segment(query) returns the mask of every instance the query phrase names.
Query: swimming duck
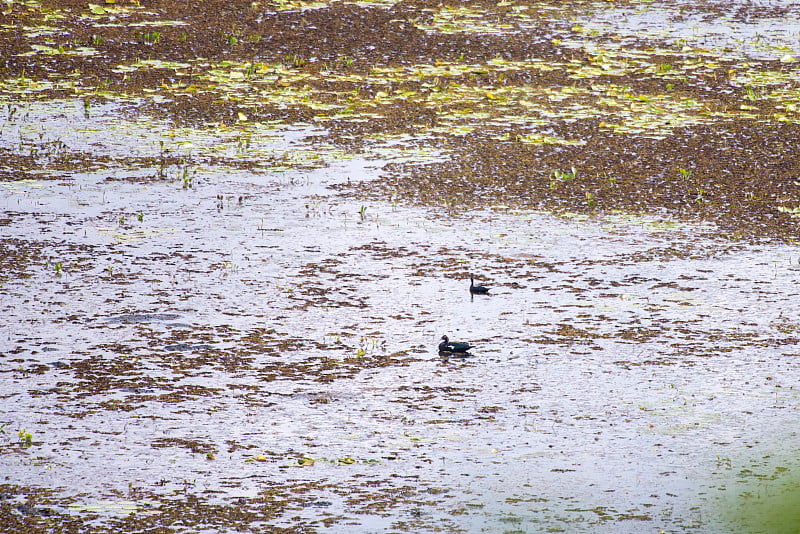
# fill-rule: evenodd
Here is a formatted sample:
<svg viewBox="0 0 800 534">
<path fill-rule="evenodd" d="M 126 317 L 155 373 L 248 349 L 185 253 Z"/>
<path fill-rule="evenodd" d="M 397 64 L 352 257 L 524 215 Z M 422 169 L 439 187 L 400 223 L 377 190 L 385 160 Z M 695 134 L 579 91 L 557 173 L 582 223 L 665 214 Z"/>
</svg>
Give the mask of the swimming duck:
<svg viewBox="0 0 800 534">
<path fill-rule="evenodd" d="M 471 275 L 470 280 L 471 280 L 470 291 L 471 294 L 486 294 L 489 292 L 489 288 L 485 287 L 486 286 L 478 285 L 479 286 L 474 285 L 474 279 Z"/>
<path fill-rule="evenodd" d="M 455 353 L 464 354 L 468 352 L 473 347 L 467 343 L 455 342 L 449 342 L 449 336 L 443 335 L 441 339 L 442 340 L 439 346 L 439 353 Z"/>
</svg>

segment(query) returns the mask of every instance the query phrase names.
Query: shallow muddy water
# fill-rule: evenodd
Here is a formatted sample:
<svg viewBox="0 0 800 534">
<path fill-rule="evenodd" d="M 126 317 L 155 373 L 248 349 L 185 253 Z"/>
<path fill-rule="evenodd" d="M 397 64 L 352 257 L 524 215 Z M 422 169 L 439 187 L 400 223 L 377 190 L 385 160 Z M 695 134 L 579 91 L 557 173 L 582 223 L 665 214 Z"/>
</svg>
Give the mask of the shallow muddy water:
<svg viewBox="0 0 800 534">
<path fill-rule="evenodd" d="M 370 203 L 361 216 L 359 205 L 323 188 L 347 175 L 378 179 L 378 166 L 357 159 L 309 172 L 260 175 L 208 170 L 187 190 L 178 179 L 144 186 L 83 173 L 63 181 L 8 182 L 2 189 L 6 251 L 18 261 L 6 267 L 3 302 L 4 406 L 6 453 L 1 456 L 7 481 L 55 491 L 44 502 L 51 513 L 88 518 L 97 526 L 130 513 L 157 522 L 164 503 L 195 499 L 208 507 L 258 509 L 255 501 L 280 489 L 284 503 L 265 524 L 295 529 L 352 530 L 580 531 L 725 530 L 723 503 L 755 479 L 766 486 L 775 473 L 794 466 L 797 354 L 796 300 L 800 250 L 790 246 L 745 246 L 716 239 L 711 226 L 619 216 L 558 218 L 497 208 L 468 213 Z M 441 359 L 435 349 L 441 334 L 475 343 L 471 357 Z M 469 296 L 468 274 L 493 287 L 490 296 Z M 234 529 L 198 512 L 196 528 Z M 16 434 L 19 427 L 32 436 L 29 447 Z"/>
<path fill-rule="evenodd" d="M 795 26 L 785 24 L 793 3 L 761 2 L 757 17 L 739 6 L 589 3 L 471 5 L 250 3 L 234 14 L 220 7 L 220 36 L 180 6 L 7 4 L 0 46 L 16 60 L 0 64 L 0 313 L 0 532 L 794 532 L 799 523 L 797 443 L 800 248 L 796 247 L 798 164 Z M 339 24 L 384 28 L 385 43 L 340 43 Z M 464 357 L 442 356 L 436 350 L 442 335 L 475 345 Z M 307 25 L 330 38 L 306 44 L 291 32 Z M 42 27 L 56 12 L 72 43 L 57 44 L 57 29 Z M 469 276 L 492 289 L 487 296 L 469 294 Z M 116 17 L 146 24 L 131 36 Z M 88 39 L 101 57 L 71 47 Z"/>
</svg>

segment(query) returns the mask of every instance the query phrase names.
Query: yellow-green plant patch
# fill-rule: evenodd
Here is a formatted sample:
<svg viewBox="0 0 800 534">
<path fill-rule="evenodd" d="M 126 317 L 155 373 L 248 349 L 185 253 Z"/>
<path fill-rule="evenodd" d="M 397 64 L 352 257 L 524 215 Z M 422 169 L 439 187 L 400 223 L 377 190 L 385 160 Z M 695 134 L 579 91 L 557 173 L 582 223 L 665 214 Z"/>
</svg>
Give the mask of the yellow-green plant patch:
<svg viewBox="0 0 800 534">
<path fill-rule="evenodd" d="M 495 12 L 463 6 L 451 6 L 445 5 L 432 13 L 429 21 L 415 23 L 416 27 L 426 32 L 447 34 L 466 33 L 495 34 L 495 35 L 508 34 L 518 30 L 530 29 L 536 26 L 536 20 L 529 14 L 524 12 L 532 7 L 525 5 L 516 5 L 511 9 L 500 16 Z"/>
<path fill-rule="evenodd" d="M 83 13 L 80 17 L 90 19 L 97 19 L 113 17 L 126 16 L 134 12 L 143 8 L 138 2 L 134 3 L 127 3 L 123 4 L 107 3 L 103 5 L 91 3 L 87 5 L 88 12 Z"/>
<path fill-rule="evenodd" d="M 18 54 L 19 57 L 39 54 L 50 55 L 81 56 L 91 56 L 96 54 L 97 50 L 93 48 L 84 46 L 67 47 L 59 46 L 35 45 L 31 45 L 32 51 L 20 54 Z"/>
<path fill-rule="evenodd" d="M 133 72 L 142 69 L 147 70 L 155 68 L 166 69 L 174 69 L 178 71 L 192 67 L 188 63 L 169 61 L 164 61 L 156 59 L 148 59 L 144 60 L 139 60 L 133 63 L 119 65 L 111 69 L 112 72 L 121 73 Z"/>
<path fill-rule="evenodd" d="M 124 26 L 129 27 L 160 27 L 181 26 L 185 26 L 188 24 L 184 21 L 176 20 L 154 20 L 150 21 L 133 22 Z"/>
<path fill-rule="evenodd" d="M 327 7 L 327 2 L 312 0 L 305 1 L 301 0 L 269 0 L 265 2 L 256 2 L 251 6 L 255 9 L 257 9 L 263 5 L 266 9 L 274 11 L 302 11 Z"/>
<path fill-rule="evenodd" d="M 22 28 L 26 38 L 32 39 L 38 37 L 52 36 L 61 32 L 60 28 L 56 26 L 42 25 L 36 26 L 25 26 Z M 3 28 L 16 29 L 14 26 L 2 26 Z"/>
<path fill-rule="evenodd" d="M 355 5 L 368 7 L 373 6 L 392 7 L 400 2 L 400 0 L 340 0 L 345 4 L 351 4 Z"/>
<path fill-rule="evenodd" d="M 775 86 L 780 85 L 796 88 L 800 81 L 800 69 L 795 69 L 783 71 L 763 70 L 755 69 L 749 63 L 744 63 L 732 69 L 730 79 L 731 84 L 740 87 L 746 87 L 750 86 L 759 87 Z"/>
</svg>

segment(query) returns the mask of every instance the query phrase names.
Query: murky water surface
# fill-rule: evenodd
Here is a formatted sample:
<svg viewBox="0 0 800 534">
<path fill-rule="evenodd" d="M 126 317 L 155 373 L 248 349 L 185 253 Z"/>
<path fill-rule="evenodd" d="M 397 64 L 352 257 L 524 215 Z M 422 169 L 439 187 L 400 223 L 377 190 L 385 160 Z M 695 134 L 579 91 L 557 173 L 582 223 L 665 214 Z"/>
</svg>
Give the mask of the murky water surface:
<svg viewBox="0 0 800 534">
<path fill-rule="evenodd" d="M 709 4 L 676 1 L 631 3 L 620 5 L 611 2 L 604 8 L 592 12 L 591 16 L 583 20 L 589 29 L 618 37 L 622 36 L 632 41 L 645 37 L 687 46 L 704 48 L 717 51 L 726 57 L 776 59 L 788 53 L 796 53 L 800 44 L 800 23 L 795 15 L 800 5 L 795 1 L 769 0 L 757 3 L 740 1 L 714 3 L 714 13 L 709 12 Z"/>
<path fill-rule="evenodd" d="M 158 513 L 152 498 L 184 499 L 188 494 L 225 507 L 259 495 L 274 484 L 306 484 L 276 522 L 288 526 L 332 519 L 331 532 L 391 525 L 398 529 L 535 530 L 542 528 L 616 532 L 714 525 L 713 503 L 739 485 L 743 467 L 765 476 L 786 462 L 795 442 L 797 329 L 795 307 L 800 251 L 786 246 L 747 247 L 714 239 L 711 227 L 613 216 L 584 219 L 495 210 L 467 213 L 401 208 L 378 202 L 362 207 L 324 189 L 344 176 L 378 178 L 381 170 L 369 161 L 353 161 L 303 173 L 263 174 L 199 171 L 192 189 L 175 180 L 142 184 L 108 179 L 107 173 L 82 173 L 63 180 L 6 183 L 2 188 L 5 240 L 16 263 L 6 266 L 2 304 L 3 404 L 7 453 L 0 457 L 8 480 L 55 489 L 62 499 L 61 514 L 97 514 L 97 521 L 134 512 Z M 441 334 L 475 343 L 472 357 L 442 360 L 435 350 Z M 490 296 L 469 296 L 468 274 L 493 287 Z M 277 145 L 304 147 L 304 141 L 291 132 L 276 135 Z M 33 436 L 29 447 L 15 444 L 17 426 Z"/>
<path fill-rule="evenodd" d="M 554 214 L 502 204 L 465 209 L 451 199 L 411 206 L 391 197 L 358 192 L 387 177 L 387 163 L 447 163 L 446 146 L 399 134 L 364 139 L 356 151 L 332 140 L 326 121 L 250 121 L 193 128 L 151 113 L 153 102 L 132 97 L 91 103 L 75 98 L 32 99 L 3 108 L 0 148 L 34 162 L 41 171 L 0 183 L 0 473 L 0 506 L 7 513 L 3 532 L 56 522 L 74 531 L 277 532 L 790 532 L 797 524 L 797 436 L 800 249 L 792 244 L 741 242 L 721 234 L 716 224 L 680 219 L 667 209 L 646 216 L 605 209 L 590 215 Z M 597 33 L 621 24 L 650 39 L 703 39 L 690 45 L 733 50 L 758 58 L 757 43 L 769 41 L 773 58 L 798 29 L 784 24 L 775 9 L 756 30 L 731 7 L 729 32 L 718 39 L 699 12 L 609 6 L 579 22 Z M 476 346 L 464 357 L 441 356 L 436 347 L 442 335 Z M 469 294 L 469 276 L 491 288 L 489 296 Z M 759 41 L 748 34 L 780 22 L 782 29 Z M 562 172 L 552 189 L 575 180 Z M 690 190 L 694 204 L 706 193 Z M 447 15 L 473 20 L 467 11 Z"/>
</svg>

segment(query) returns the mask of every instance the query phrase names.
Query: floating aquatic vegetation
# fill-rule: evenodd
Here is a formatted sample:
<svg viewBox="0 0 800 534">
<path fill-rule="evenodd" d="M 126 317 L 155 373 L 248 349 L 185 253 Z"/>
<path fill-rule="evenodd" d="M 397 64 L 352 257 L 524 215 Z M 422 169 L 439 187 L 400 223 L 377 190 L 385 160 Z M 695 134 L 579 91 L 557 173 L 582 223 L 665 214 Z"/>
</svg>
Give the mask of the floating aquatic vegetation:
<svg viewBox="0 0 800 534">
<path fill-rule="evenodd" d="M 185 21 L 175 20 L 150 20 L 152 21 L 132 22 L 125 24 L 125 27 L 160 27 L 181 26 L 185 26 L 189 24 Z M 108 26 L 110 25 L 98 25 L 98 27 Z"/>
<path fill-rule="evenodd" d="M 36 26 L 24 26 L 22 29 L 26 38 L 33 39 L 39 37 L 47 37 L 56 35 L 60 33 L 61 29 L 55 26 L 41 25 Z M 9 29 L 17 29 L 13 26 L 0 26 L 0 28 Z"/>
<path fill-rule="evenodd" d="M 96 20 L 107 18 L 125 17 L 135 12 L 139 12 L 144 8 L 138 2 L 132 3 L 118 4 L 115 2 L 110 2 L 103 5 L 90 3 L 87 5 L 88 11 L 81 14 L 81 18 Z"/>
<path fill-rule="evenodd" d="M 398 3 L 400 0 L 266 0 L 253 3 L 253 8 L 258 9 L 265 8 L 269 11 L 281 12 L 286 11 L 303 11 L 330 7 L 334 2 L 369 7 L 377 6 L 382 7 L 390 7 Z"/>
<path fill-rule="evenodd" d="M 416 23 L 418 28 L 428 32 L 448 34 L 457 33 L 470 33 L 501 34 L 513 29 L 514 25 L 508 22 L 502 22 L 486 20 L 487 15 L 485 11 L 462 6 L 452 7 L 444 5 L 438 12 L 434 13 L 430 23 Z"/>
<path fill-rule="evenodd" d="M 83 46 L 66 47 L 58 45 L 57 46 L 37 45 L 31 45 L 32 51 L 27 53 L 19 54 L 19 56 L 34 55 L 38 54 L 51 55 L 80 56 L 92 56 L 97 54 L 97 50 L 91 47 Z"/>
<path fill-rule="evenodd" d="M 125 73 L 134 72 L 138 70 L 161 69 L 171 69 L 180 72 L 191 67 L 190 63 L 170 61 L 166 61 L 155 59 L 136 60 L 134 63 L 119 65 L 111 69 L 111 72 L 118 73 Z"/>
<path fill-rule="evenodd" d="M 0 216 L 7 364 L 9 413 L 29 421 L 21 441 L 0 427 L 7 454 L 0 504 L 14 531 L 36 524 L 44 530 L 317 530 L 384 525 L 411 532 L 529 529 L 569 531 L 710 529 L 701 508 L 719 477 L 695 490 L 685 483 L 706 467 L 737 465 L 733 449 L 789 422 L 798 399 L 790 387 L 765 386 L 792 376 L 799 328 L 790 312 L 798 251 L 786 245 L 778 262 L 764 239 L 797 240 L 797 160 L 792 149 L 798 105 L 794 62 L 735 61 L 748 50 L 718 53 L 698 41 L 640 40 L 589 26 L 586 11 L 659 9 L 665 2 L 498 2 L 474 8 L 403 2 L 390 12 L 366 2 L 264 2 L 222 7 L 211 20 L 180 2 L 106 5 L 21 3 L 13 0 L 0 7 L 31 28 L 53 15 L 41 36 L 0 28 L 0 41 L 16 54 L 38 46 L 92 46 L 103 52 L 89 58 L 41 51 L 9 61 L 0 88 L 0 187 L 7 210 Z M 445 329 L 482 342 L 471 361 L 442 363 L 430 352 Z M 499 298 L 471 303 L 463 278 L 469 269 L 493 283 Z M 676 469 L 665 474 L 635 455 L 653 450 Z M 599 462 L 620 472 L 617 489 L 595 467 Z M 298 482 L 289 472 L 327 479 L 325 484 Z M 778 83 L 759 78 L 758 71 L 780 73 Z M 748 250 L 738 233 L 763 241 Z M 100 481 L 90 475 L 99 467 L 109 474 Z M 577 453 L 559 443 L 585 443 Z"/>
<path fill-rule="evenodd" d="M 12 78 L 0 81 L 0 91 L 14 95 L 20 95 L 52 90 L 58 88 L 59 84 L 51 80 L 34 80 L 21 76 L 22 77 Z M 64 87 L 64 81 L 60 85 Z"/>
<path fill-rule="evenodd" d="M 800 206 L 792 208 L 783 206 L 778 206 L 777 209 L 780 212 L 789 214 L 793 218 L 800 218 Z"/>
<path fill-rule="evenodd" d="M 732 85 L 740 87 L 750 87 L 771 88 L 774 86 L 779 86 L 790 87 L 796 90 L 797 85 L 800 84 L 800 69 L 779 71 L 758 69 L 748 63 L 739 63 L 730 72 L 730 81 Z"/>
<path fill-rule="evenodd" d="M 368 147 L 365 151 L 365 156 L 387 162 L 396 163 L 409 163 L 420 164 L 427 163 L 443 159 L 443 152 L 434 149 L 422 147 L 416 148 L 411 147 L 406 144 L 388 145 L 385 144 Z M 407 143 L 410 139 L 403 140 Z"/>
<path fill-rule="evenodd" d="M 252 7 L 255 9 L 259 9 L 264 8 L 268 11 L 278 12 L 283 11 L 301 11 L 319 9 L 327 7 L 328 3 L 324 1 L 310 0 L 268 0 L 263 2 L 255 2 Z"/>
<path fill-rule="evenodd" d="M 510 141 L 531 144 L 550 145 L 573 146 L 581 146 L 586 144 L 586 142 L 582 140 L 573 140 L 563 139 L 556 136 L 550 136 L 538 133 L 526 134 L 520 134 L 512 135 L 510 132 L 494 138 L 495 139 L 505 141 Z"/>
</svg>

